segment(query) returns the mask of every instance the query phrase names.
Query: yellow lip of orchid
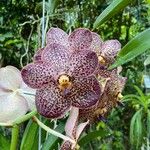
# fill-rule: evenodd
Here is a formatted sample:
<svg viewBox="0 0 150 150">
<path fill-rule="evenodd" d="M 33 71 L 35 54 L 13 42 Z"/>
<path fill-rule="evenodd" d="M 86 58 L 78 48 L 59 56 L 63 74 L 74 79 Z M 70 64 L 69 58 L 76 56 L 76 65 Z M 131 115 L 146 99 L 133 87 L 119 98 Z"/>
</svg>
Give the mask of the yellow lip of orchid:
<svg viewBox="0 0 150 150">
<path fill-rule="evenodd" d="M 66 75 L 61 75 L 58 80 L 58 84 L 60 85 L 58 85 L 61 91 L 64 92 L 65 92 L 66 89 L 70 89 L 72 85 L 72 82 L 70 81 L 70 77 Z"/>
<path fill-rule="evenodd" d="M 101 56 L 98 56 L 99 63 L 105 64 L 106 63 L 105 59 Z"/>
</svg>

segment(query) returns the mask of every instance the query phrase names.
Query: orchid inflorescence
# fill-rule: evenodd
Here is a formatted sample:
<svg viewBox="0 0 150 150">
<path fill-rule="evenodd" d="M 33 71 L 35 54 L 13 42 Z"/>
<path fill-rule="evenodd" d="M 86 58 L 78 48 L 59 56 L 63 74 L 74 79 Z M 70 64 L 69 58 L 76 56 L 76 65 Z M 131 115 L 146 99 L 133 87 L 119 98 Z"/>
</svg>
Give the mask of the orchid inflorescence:
<svg viewBox="0 0 150 150">
<path fill-rule="evenodd" d="M 16 95 L 15 99 L 17 104 L 21 101 L 20 105 L 21 105 L 25 108 L 21 110 L 16 106 L 16 112 L 21 111 L 18 116 L 14 116 L 15 118 L 25 113 L 29 110 L 23 94 L 23 92 L 18 94 L 21 90 L 22 84 L 28 89 L 32 91 L 36 91 L 35 98 L 35 102 L 38 113 L 43 116 L 50 119 L 61 118 L 65 116 L 66 112 L 71 110 L 70 115 L 65 127 L 66 135 L 75 141 L 74 145 L 69 141 L 65 141 L 60 149 L 64 150 L 68 145 L 68 149 L 74 149 L 77 144 L 77 140 L 80 134 L 88 123 L 93 123 L 98 120 L 101 116 L 105 116 L 118 102 L 121 97 L 121 93 L 126 82 L 126 78 L 119 75 L 120 69 L 108 70 L 108 67 L 114 62 L 118 52 L 121 48 L 120 42 L 116 40 L 110 40 L 103 42 L 100 36 L 96 33 L 90 31 L 90 30 L 82 28 L 77 29 L 69 35 L 59 28 L 50 28 L 47 34 L 46 46 L 38 50 L 33 57 L 33 62 L 24 67 L 21 72 L 21 76 L 18 75 L 14 78 L 15 82 L 8 82 L 4 80 L 4 82 L 13 83 L 5 87 L 0 77 L 0 91 L 7 93 L 13 92 L 13 95 Z M 87 121 L 81 125 L 78 132 L 78 121 Z M 7 97 L 2 103 L 7 103 L 9 100 L 8 94 Z M 0 68 L 0 74 L 3 74 L 5 68 Z M 0 94 L 0 95 L 4 100 L 5 94 Z M 10 117 L 9 118 L 10 109 L 6 115 L 8 115 L 8 122 Z M 4 106 L 2 105 L 0 107 L 3 111 Z M 0 122 L 3 120 L 0 114 Z M 10 76 L 8 80 L 13 80 Z M 15 70 L 13 66 L 11 70 Z M 9 71 L 10 67 L 7 67 Z M 16 71 L 12 72 L 16 74 Z"/>
</svg>

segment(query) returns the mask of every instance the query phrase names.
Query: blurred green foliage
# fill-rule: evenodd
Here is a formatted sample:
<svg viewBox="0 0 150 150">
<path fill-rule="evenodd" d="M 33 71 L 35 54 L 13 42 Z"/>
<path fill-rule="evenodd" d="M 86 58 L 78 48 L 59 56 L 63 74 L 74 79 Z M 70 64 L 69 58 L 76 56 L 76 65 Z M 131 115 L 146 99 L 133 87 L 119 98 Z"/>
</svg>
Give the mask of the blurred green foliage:
<svg viewBox="0 0 150 150">
<path fill-rule="evenodd" d="M 41 33 L 42 11 L 42 0 L 1 0 L 0 5 L 0 66 L 13 65 L 20 68 L 25 65 L 32 61 L 32 57 L 34 53 L 41 45 Z M 61 28 L 69 33 L 76 28 L 80 27 L 84 27 L 88 28 L 92 30 L 94 22 L 99 15 L 113 0 L 47 0 L 46 3 L 46 10 L 45 14 L 46 20 L 45 25 L 46 23 L 47 30 L 52 26 Z M 106 123 L 100 122 L 93 127 L 86 131 L 87 134 L 96 131 L 106 130 L 108 133 L 101 137 L 101 134 L 97 134 L 96 140 L 95 138 L 89 142 L 84 144 L 82 149 L 99 150 L 116 150 L 135 149 L 134 144 L 130 142 L 129 138 L 130 128 L 130 122 L 132 118 L 136 111 L 135 103 L 126 103 L 125 107 L 119 107 L 112 110 L 107 119 Z M 134 0 L 130 5 L 103 24 L 97 29 L 93 30 L 98 33 L 99 33 L 104 40 L 111 39 L 117 39 L 121 42 L 123 46 L 136 35 L 140 32 L 150 27 L 150 0 Z M 136 90 L 132 86 L 136 85 L 142 89 L 142 80 L 143 74 L 147 73 L 147 68 L 144 67 L 144 61 L 150 53 L 149 51 L 145 52 L 145 53 L 124 65 L 123 66 L 123 76 L 129 77 L 123 94 L 137 94 Z M 139 138 L 142 138 L 141 142 L 138 146 L 137 149 L 140 149 L 141 146 L 146 147 L 148 142 L 149 141 L 145 135 L 143 135 Z M 1 136 L 6 143 L 5 137 Z M 80 138 L 83 140 L 84 136 Z"/>
</svg>

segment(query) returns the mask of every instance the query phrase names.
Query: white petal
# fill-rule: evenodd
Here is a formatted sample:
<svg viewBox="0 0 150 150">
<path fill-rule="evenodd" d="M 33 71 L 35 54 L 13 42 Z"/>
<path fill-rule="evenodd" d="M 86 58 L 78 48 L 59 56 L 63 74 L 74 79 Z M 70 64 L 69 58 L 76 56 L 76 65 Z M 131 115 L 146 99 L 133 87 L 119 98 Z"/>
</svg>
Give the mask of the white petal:
<svg viewBox="0 0 150 150">
<path fill-rule="evenodd" d="M 0 122 L 3 123 L 13 122 L 13 121 L 22 116 L 28 111 L 28 105 L 25 99 L 21 96 L 17 94 L 13 94 L 12 92 L 12 94 L 0 96 Z"/>
<path fill-rule="evenodd" d="M 36 90 L 29 87 L 23 82 L 20 89 L 21 90 L 21 94 L 26 100 L 28 104 L 29 108 L 29 110 L 32 110 L 36 108 L 35 103 L 35 98 Z"/>
<path fill-rule="evenodd" d="M 79 124 L 79 126 L 77 128 L 76 135 L 76 139 L 78 139 L 80 135 L 89 122 L 88 120 L 87 122 L 86 122 Z"/>
<path fill-rule="evenodd" d="M 10 92 L 11 91 L 1 88 L 0 89 L 0 96 L 4 95 L 8 95 Z"/>
<path fill-rule="evenodd" d="M 78 122 L 79 109 L 75 107 L 72 107 L 70 113 L 69 117 L 66 123 L 65 128 L 66 135 L 71 137 L 71 138 L 75 139 L 75 136 L 73 132 L 76 131 L 77 122 Z"/>
<path fill-rule="evenodd" d="M 7 67 L 0 68 L 0 88 L 3 88 L 9 90 L 15 90 L 19 88 L 21 84 L 22 80 L 20 72 L 18 69 L 12 66 L 5 66 Z"/>
</svg>

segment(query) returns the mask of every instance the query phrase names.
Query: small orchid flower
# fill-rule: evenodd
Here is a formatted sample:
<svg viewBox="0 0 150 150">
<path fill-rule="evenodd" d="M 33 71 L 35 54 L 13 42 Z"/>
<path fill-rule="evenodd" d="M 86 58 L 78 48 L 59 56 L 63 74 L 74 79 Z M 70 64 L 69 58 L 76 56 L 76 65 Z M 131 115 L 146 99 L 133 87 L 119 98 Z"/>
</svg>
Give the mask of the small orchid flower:
<svg viewBox="0 0 150 150">
<path fill-rule="evenodd" d="M 100 84 L 104 86 L 102 88 L 103 90 L 101 98 L 94 107 L 88 109 L 84 109 L 80 110 L 79 116 L 81 120 L 90 120 L 90 122 L 93 122 L 99 119 L 100 116 L 100 118 L 105 116 L 111 109 L 117 105 L 119 101 L 122 97 L 121 93 L 123 89 L 126 82 L 126 77 L 121 77 L 123 76 L 118 75 L 116 70 L 109 71 L 105 69 L 99 69 L 98 73 L 98 77 L 100 82 L 103 82 L 106 84 Z M 107 81 L 105 82 L 103 81 Z"/>
<path fill-rule="evenodd" d="M 92 37 L 92 33 L 87 29 L 78 29 L 74 31 L 69 35 L 62 30 L 58 28 L 51 28 L 47 34 L 47 45 L 43 48 L 37 51 L 33 59 L 33 63 L 29 64 L 23 68 L 21 73 L 23 79 L 26 84 L 32 88 L 37 89 L 36 95 L 35 100 L 36 98 L 36 106 L 39 113 L 44 116 L 48 118 L 59 118 L 64 116 L 65 112 L 69 110 L 71 106 L 77 107 L 81 109 L 87 108 L 91 107 L 96 104 L 99 99 L 101 95 L 101 91 L 99 83 L 96 78 L 94 74 L 98 64 L 98 58 L 96 54 L 92 48 L 94 49 L 94 40 Z"/>
<path fill-rule="evenodd" d="M 60 150 L 74 150 L 79 147 L 77 144 L 77 142 L 79 138 L 85 127 L 88 125 L 89 121 L 82 123 L 81 122 L 78 126 L 79 113 L 79 109 L 74 107 L 73 107 L 70 112 L 70 115 L 66 123 L 65 129 L 66 135 L 75 141 L 77 141 L 74 143 L 69 142 L 71 141 L 64 141 L 62 145 L 61 146 Z"/>
<path fill-rule="evenodd" d="M 107 66 L 113 63 L 115 59 L 115 58 L 120 50 L 121 50 L 121 45 L 119 41 L 115 39 L 109 40 L 103 42 L 101 38 L 97 33 L 91 32 L 93 40 L 91 46 L 91 50 L 95 51 L 97 53 L 98 59 L 100 63 L 100 65 Z"/>
<path fill-rule="evenodd" d="M 27 113 L 27 111 L 32 110 L 34 107 L 35 109 L 35 100 L 34 102 L 35 97 L 32 95 L 35 94 L 35 90 L 32 89 L 27 86 L 22 80 L 20 71 L 16 68 L 12 66 L 5 66 L 7 67 L 0 68 L 0 123 L 11 123 L 18 118 Z"/>
</svg>

